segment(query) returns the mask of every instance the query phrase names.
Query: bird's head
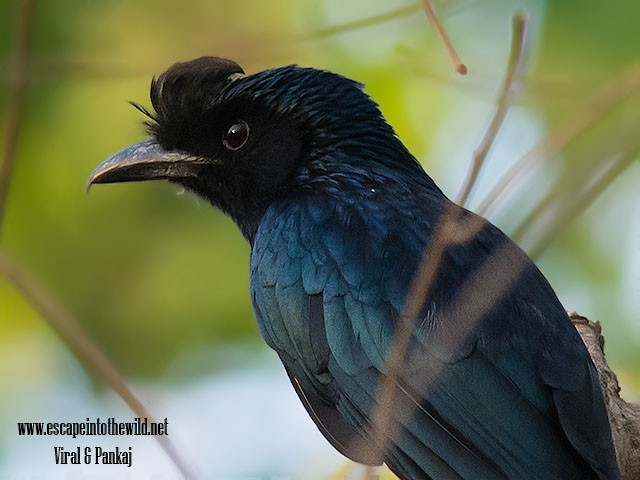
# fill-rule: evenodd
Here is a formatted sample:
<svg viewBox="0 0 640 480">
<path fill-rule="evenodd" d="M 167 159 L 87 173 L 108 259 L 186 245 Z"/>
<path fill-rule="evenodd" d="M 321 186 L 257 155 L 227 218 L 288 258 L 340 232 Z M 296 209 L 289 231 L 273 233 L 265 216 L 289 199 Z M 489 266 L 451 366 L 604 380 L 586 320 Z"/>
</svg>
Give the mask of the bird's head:
<svg viewBox="0 0 640 480">
<path fill-rule="evenodd" d="M 383 118 L 376 104 L 363 92 L 360 84 L 328 71 L 288 66 L 245 76 L 241 67 L 232 61 L 214 57 L 205 57 L 187 62 L 175 64 L 151 83 L 152 112 L 133 104 L 149 118 L 146 124 L 151 138 L 122 150 L 107 159 L 92 172 L 88 184 L 162 179 L 177 183 L 205 198 L 231 216 L 249 240 L 253 237 L 261 217 L 271 203 L 299 189 L 309 188 L 311 182 L 338 172 L 347 172 L 359 162 L 373 168 L 375 163 L 399 157 L 387 151 L 396 148 L 412 159 Z"/>
</svg>

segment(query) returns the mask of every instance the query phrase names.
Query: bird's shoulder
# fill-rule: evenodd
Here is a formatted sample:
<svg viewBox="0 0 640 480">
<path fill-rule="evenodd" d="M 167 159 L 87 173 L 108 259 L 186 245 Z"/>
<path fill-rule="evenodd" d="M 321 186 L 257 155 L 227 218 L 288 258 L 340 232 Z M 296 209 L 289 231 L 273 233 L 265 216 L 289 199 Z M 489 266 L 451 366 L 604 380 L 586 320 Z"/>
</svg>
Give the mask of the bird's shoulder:
<svg viewBox="0 0 640 480">
<path fill-rule="evenodd" d="M 323 292 L 328 296 L 343 295 L 356 289 L 365 297 L 367 293 L 391 300 L 398 309 L 404 300 L 404 288 L 396 284 L 398 280 L 410 277 L 433 230 L 435 224 L 447 200 L 439 191 L 432 191 L 394 179 L 377 177 L 365 172 L 350 171 L 342 173 L 337 172 L 315 179 L 306 188 L 270 206 L 262 218 L 252 246 L 252 274 L 258 276 L 265 285 L 285 284 L 301 278 L 306 293 L 313 294 Z M 386 293 L 379 290 L 386 286 L 390 290 Z"/>
<path fill-rule="evenodd" d="M 322 295 L 323 320 L 332 349 L 348 358 L 354 356 L 350 337 L 371 359 L 350 358 L 355 369 L 370 361 L 380 368 L 404 308 L 409 286 L 439 220 L 450 203 L 439 190 L 389 179 L 384 181 L 352 172 L 326 178 L 321 188 L 309 189 L 271 206 L 262 219 L 252 247 L 251 280 L 253 295 L 266 295 L 279 304 L 278 313 L 272 308 L 264 322 L 281 325 L 288 334 L 306 336 L 306 321 L 291 308 L 312 295 Z M 426 349 L 446 360 L 461 359 L 477 347 L 499 360 L 506 353 L 547 358 L 549 383 L 568 385 L 569 381 L 553 364 L 569 361 L 576 364 L 585 361 L 585 352 L 552 288 L 527 255 L 495 226 L 461 208 L 460 222 L 479 222 L 480 228 L 468 238 L 445 249 L 417 322 L 414 335 L 418 341 L 418 354 Z"/>
</svg>

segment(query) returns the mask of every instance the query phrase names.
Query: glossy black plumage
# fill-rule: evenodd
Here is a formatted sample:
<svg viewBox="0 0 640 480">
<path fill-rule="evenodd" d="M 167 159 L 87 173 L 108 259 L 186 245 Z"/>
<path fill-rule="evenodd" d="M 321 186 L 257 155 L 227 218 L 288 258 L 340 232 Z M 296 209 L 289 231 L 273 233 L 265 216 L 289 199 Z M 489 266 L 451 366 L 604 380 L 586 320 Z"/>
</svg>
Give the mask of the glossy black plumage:
<svg viewBox="0 0 640 480">
<path fill-rule="evenodd" d="M 206 58 L 174 66 L 152 83 L 151 97 L 155 113 L 148 113 L 152 141 L 98 167 L 89 181 L 95 183 L 161 178 L 183 184 L 231 216 L 251 244 L 251 295 L 261 334 L 280 357 L 298 395 L 321 432 L 340 452 L 356 461 L 369 464 L 387 463 L 401 478 L 538 478 L 542 479 L 619 478 L 607 416 L 596 373 L 584 345 L 545 278 L 523 252 L 497 228 L 460 208 L 460 218 L 480 225 L 479 233 L 448 247 L 412 335 L 409 351 L 398 375 L 387 449 L 381 454 L 372 441 L 371 419 L 379 383 L 387 370 L 386 360 L 400 321 L 411 279 L 442 215 L 452 205 L 399 140 L 359 84 L 329 72 L 290 66 L 242 77 L 242 68 L 227 60 Z M 223 138 L 239 120 L 248 124 L 246 144 L 232 152 Z"/>
</svg>

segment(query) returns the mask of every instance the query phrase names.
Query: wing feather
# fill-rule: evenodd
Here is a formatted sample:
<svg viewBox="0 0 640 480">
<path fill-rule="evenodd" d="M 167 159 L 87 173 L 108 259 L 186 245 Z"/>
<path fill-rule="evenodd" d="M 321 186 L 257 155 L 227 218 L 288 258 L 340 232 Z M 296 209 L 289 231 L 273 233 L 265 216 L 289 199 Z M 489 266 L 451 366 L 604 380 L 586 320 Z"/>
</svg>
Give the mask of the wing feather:
<svg viewBox="0 0 640 480">
<path fill-rule="evenodd" d="M 435 286 L 429 293 L 409 351 L 395 383 L 395 400 L 388 448 L 383 459 L 393 470 L 407 478 L 506 478 L 539 479 L 591 478 L 596 470 L 600 478 L 618 478 L 607 419 L 594 370 L 584 346 L 545 279 L 525 255 L 497 229 L 489 224 L 475 239 L 448 249 Z M 253 244 L 251 286 L 259 328 L 269 343 L 280 355 L 298 395 L 323 434 L 340 452 L 357 461 L 375 464 L 381 460 L 371 448 L 371 417 L 376 405 L 376 396 L 409 284 L 436 219 L 390 211 L 388 218 L 411 218 L 405 230 L 375 225 L 377 235 L 368 235 L 367 217 L 360 206 L 334 208 L 332 217 L 321 207 L 329 201 L 309 196 L 306 202 L 279 205 L 266 212 Z M 472 311 L 478 295 L 494 295 L 495 281 L 473 284 L 474 298 L 456 298 L 455 291 L 502 246 L 500 251 L 526 265 L 510 290 L 470 326 L 464 313 Z M 425 211 L 418 199 L 413 207 L 416 213 Z M 463 304 L 450 306 L 453 297 Z M 430 212 L 442 211 L 431 204 Z"/>
</svg>

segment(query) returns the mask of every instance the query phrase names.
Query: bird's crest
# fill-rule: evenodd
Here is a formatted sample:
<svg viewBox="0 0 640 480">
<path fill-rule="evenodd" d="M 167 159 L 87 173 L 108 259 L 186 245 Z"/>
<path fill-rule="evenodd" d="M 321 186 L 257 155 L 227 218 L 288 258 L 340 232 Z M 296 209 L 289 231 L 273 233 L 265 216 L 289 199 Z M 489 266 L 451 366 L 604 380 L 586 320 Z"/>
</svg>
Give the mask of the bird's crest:
<svg viewBox="0 0 640 480">
<path fill-rule="evenodd" d="M 237 63 L 230 60 L 217 57 L 202 57 L 191 61 L 176 63 L 158 77 L 152 80 L 150 90 L 150 97 L 154 112 L 134 102 L 129 102 L 149 119 L 145 124 L 150 133 L 156 137 L 161 136 L 164 131 L 174 129 L 191 119 L 196 118 L 210 106 L 211 99 L 225 86 L 245 74 L 243 70 Z"/>
</svg>

